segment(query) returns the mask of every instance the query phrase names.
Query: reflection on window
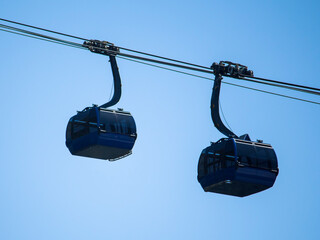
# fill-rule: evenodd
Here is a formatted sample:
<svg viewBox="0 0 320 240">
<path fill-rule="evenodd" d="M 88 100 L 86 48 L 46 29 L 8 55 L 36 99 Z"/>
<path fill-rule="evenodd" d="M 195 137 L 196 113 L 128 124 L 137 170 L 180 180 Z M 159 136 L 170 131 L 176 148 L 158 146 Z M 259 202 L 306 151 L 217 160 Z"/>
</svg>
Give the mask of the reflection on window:
<svg viewBox="0 0 320 240">
<path fill-rule="evenodd" d="M 207 174 L 212 173 L 219 170 L 230 167 L 234 167 L 235 165 L 235 157 L 230 155 L 226 155 L 220 154 L 215 153 L 212 157 L 212 155 L 207 155 L 207 158 L 205 162 L 205 169 Z"/>
<path fill-rule="evenodd" d="M 130 121 L 127 121 L 130 119 L 123 119 L 119 120 L 119 118 L 117 122 L 117 120 L 109 121 L 105 123 L 105 130 L 108 132 L 116 133 L 120 134 L 129 135 L 135 133 L 135 131 L 134 124 L 130 124 Z"/>
<path fill-rule="evenodd" d="M 239 155 L 239 160 L 242 164 L 253 167 L 267 169 L 272 169 L 277 168 L 276 163 L 277 165 L 277 162 L 275 154 L 273 149 L 257 146 L 247 146 L 239 145 L 238 151 Z"/>
</svg>

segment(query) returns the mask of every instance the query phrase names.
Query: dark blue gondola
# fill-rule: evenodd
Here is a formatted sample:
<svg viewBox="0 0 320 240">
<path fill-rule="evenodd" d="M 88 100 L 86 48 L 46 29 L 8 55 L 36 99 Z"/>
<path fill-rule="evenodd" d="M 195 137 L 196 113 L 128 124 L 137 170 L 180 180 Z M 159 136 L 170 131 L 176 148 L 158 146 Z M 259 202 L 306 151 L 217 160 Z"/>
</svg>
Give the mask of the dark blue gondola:
<svg viewBox="0 0 320 240">
<path fill-rule="evenodd" d="M 130 155 L 136 139 L 137 138 L 135 121 L 129 112 L 127 112 L 120 110 L 113 110 L 101 108 L 95 106 L 88 108 L 74 116 L 70 119 L 67 127 L 66 140 L 66 144 L 72 154 L 80 156 L 109 160 L 115 160 Z"/>
<path fill-rule="evenodd" d="M 278 173 L 277 157 L 274 150 L 271 145 L 267 144 L 234 138 L 222 138 L 219 141 L 204 149 L 201 154 L 198 166 L 198 180 L 205 191 L 243 197 L 265 190 L 273 186 Z"/>
<path fill-rule="evenodd" d="M 215 79 L 211 101 L 211 114 L 215 127 L 229 138 L 223 138 L 204 149 L 201 154 L 198 165 L 198 180 L 204 191 L 242 197 L 250 195 L 267 189 L 273 186 L 279 171 L 278 166 L 277 158 L 274 150 L 270 144 L 265 144 L 260 140 L 256 142 L 250 140 L 248 134 L 238 137 L 224 125 L 220 118 L 219 109 L 219 97 L 222 77 L 221 72 L 227 76 L 226 71 L 234 71 L 229 61 L 228 67 L 222 63 L 214 65 Z M 247 71 L 246 67 L 241 70 L 252 75 L 252 71 Z M 239 66 L 233 67 L 239 71 Z M 240 67 L 245 67 L 241 65 Z"/>
<path fill-rule="evenodd" d="M 94 40 L 96 41 L 87 41 L 83 44 L 94 52 L 103 48 L 103 54 L 109 55 L 114 81 L 114 94 L 112 98 L 108 103 L 104 104 L 99 107 L 95 105 L 86 108 L 82 111 L 78 112 L 75 116 L 71 117 L 68 123 L 66 133 L 66 145 L 72 155 L 108 160 L 113 161 L 127 156 L 131 154 L 137 135 L 135 122 L 131 114 L 122 110 L 123 109 L 113 110 L 107 108 L 114 105 L 120 100 L 121 94 L 121 80 L 115 57 L 116 52 L 120 50 L 112 46 L 106 47 L 104 43 Z"/>
</svg>

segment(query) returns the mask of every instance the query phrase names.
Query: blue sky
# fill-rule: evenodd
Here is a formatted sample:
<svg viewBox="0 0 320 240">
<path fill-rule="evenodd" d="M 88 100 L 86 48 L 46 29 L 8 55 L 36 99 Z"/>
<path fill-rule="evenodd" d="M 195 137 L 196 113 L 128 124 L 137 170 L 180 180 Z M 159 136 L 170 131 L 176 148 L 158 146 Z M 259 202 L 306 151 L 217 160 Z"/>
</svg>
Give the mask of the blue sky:
<svg viewBox="0 0 320 240">
<path fill-rule="evenodd" d="M 252 139 L 262 139 L 273 146 L 278 157 L 280 172 L 274 187 L 266 191 L 244 198 L 205 193 L 196 179 L 198 158 L 203 148 L 222 137 L 211 122 L 209 106 L 213 82 L 118 59 L 118 63 L 122 79 L 123 95 L 117 106 L 130 111 L 136 120 L 138 137 L 131 156 L 112 163 L 93 159 L 71 156 L 65 145 L 65 129 L 69 118 L 79 110 L 94 103 L 103 104 L 109 99 L 112 83 L 111 71 L 106 58 L 89 52 L 1 32 L 0 96 L 2 136 L 0 140 L 0 239 L 248 239 L 319 239 L 318 223 L 320 219 L 320 188 L 319 126 L 320 106 L 256 92 L 227 85 L 222 86 L 221 103 L 226 119 L 236 134 L 249 133 Z M 229 60 L 247 65 L 258 76 L 320 88 L 318 72 L 320 54 L 319 5 L 317 1 L 140 1 L 18 1 L 1 0 L 0 5 L 0 17 L 92 39 L 106 40 L 121 46 L 208 66 L 221 60 Z M 263 89 L 319 101 L 320 98 L 262 86 Z M 224 79 L 234 84 L 239 81 Z M 262 87 L 252 84 L 245 84 L 252 87 Z"/>
</svg>

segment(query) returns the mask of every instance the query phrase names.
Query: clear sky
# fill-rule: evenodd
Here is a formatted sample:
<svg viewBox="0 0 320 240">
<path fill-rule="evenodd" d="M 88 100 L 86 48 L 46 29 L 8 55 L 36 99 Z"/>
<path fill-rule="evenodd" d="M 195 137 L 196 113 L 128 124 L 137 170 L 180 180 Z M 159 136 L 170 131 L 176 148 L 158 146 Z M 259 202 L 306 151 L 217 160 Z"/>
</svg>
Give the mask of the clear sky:
<svg viewBox="0 0 320 240">
<path fill-rule="evenodd" d="M 252 139 L 262 139 L 273 146 L 278 157 L 280 173 L 273 188 L 249 197 L 239 198 L 204 192 L 196 179 L 198 158 L 203 148 L 223 137 L 213 126 L 210 116 L 210 99 L 213 82 L 118 59 L 123 89 L 122 100 L 115 106 L 130 111 L 136 120 L 138 136 L 132 155 L 116 162 L 111 162 L 72 156 L 65 146 L 65 128 L 70 117 L 80 110 L 94 103 L 103 104 L 109 99 L 112 80 L 110 67 L 106 57 L 81 50 L 6 33 L 0 31 L 0 104 L 1 108 L 0 169 L 0 239 L 244 239 L 320 239 L 319 225 L 320 217 L 320 183 L 319 128 L 320 106 L 247 90 L 227 85 L 221 87 L 221 104 L 227 121 L 236 134 L 249 133 Z M 215 61 L 228 60 L 247 65 L 258 76 L 320 88 L 319 74 L 320 8 L 318 1 L 273 0 L 267 1 L 220 1 L 214 0 L 184 1 L 101 1 L 38 1 L 0 0 L 0 17 L 92 39 L 106 40 L 125 47 L 209 66 Z M 319 101 L 320 98 L 241 82 L 246 85 Z M 238 79 L 225 80 L 234 83 L 240 83 Z"/>
</svg>

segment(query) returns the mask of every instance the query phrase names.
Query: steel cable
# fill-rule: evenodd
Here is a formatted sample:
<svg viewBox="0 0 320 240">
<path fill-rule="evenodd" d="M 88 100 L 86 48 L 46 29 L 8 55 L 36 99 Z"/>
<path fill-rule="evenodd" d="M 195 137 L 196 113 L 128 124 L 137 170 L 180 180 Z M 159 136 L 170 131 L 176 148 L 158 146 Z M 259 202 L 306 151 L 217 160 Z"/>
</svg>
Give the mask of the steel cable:
<svg viewBox="0 0 320 240">
<path fill-rule="evenodd" d="M 320 95 L 320 90 L 319 92 L 311 90 L 303 89 L 296 87 L 289 86 L 277 84 L 275 83 L 265 82 L 251 79 L 243 78 L 239 78 L 239 80 L 243 80 L 252 82 L 257 83 L 258 83 L 271 86 L 283 88 L 291 90 L 298 91 L 310 94 L 319 95 Z"/>
<path fill-rule="evenodd" d="M 32 38 L 45 41 L 59 44 L 80 49 L 86 50 L 88 49 L 84 47 L 80 47 L 78 46 L 72 45 L 65 43 L 56 41 L 43 38 L 34 36 L 21 33 L 8 30 L 4 29 L 1 29 L 0 27 L 0 31 L 2 31 L 12 33 L 14 34 L 23 36 Z"/>
<path fill-rule="evenodd" d="M 175 67 L 212 74 L 213 70 L 209 68 L 198 65 L 159 56 L 125 48 L 119 47 L 124 50 L 146 55 L 151 56 L 156 58 L 160 58 L 185 64 L 200 67 L 206 69 L 202 69 L 166 62 L 157 60 L 129 54 L 108 50 L 110 53 L 114 52 L 117 57 L 137 62 L 156 67 L 185 74 L 192 76 L 199 77 L 212 80 L 212 79 L 193 74 L 188 73 L 147 63 L 139 61 L 132 59 L 138 59 L 143 61 L 147 61 L 159 64 L 169 65 L 170 66 Z M 21 35 L 24 36 L 55 43 L 68 46 L 87 50 L 88 49 L 81 44 L 45 35 L 1 24 L 0 23 L 0 30 L 3 31 Z M 320 95 L 320 89 L 311 87 L 277 81 L 263 78 L 256 77 L 252 77 L 243 75 L 247 78 L 239 78 L 243 80 L 263 84 L 276 87 L 279 87 L 306 93 Z M 224 83 L 236 86 L 253 90 L 267 93 L 298 100 L 312 103 L 319 104 L 319 103 L 303 99 L 275 93 L 253 88 L 246 87 L 241 85 L 224 82 Z M 41 28 L 35 27 L 30 25 L 19 23 L 13 21 L 7 20 L 0 18 L 0 20 L 9 22 L 53 33 L 75 38 L 83 40 L 88 40 L 83 38 L 82 38 Z M 103 48 L 93 47 L 94 49 L 103 50 L 105 51 L 106 49 Z M 252 80 L 254 79 L 262 80 L 263 81 Z"/>
<path fill-rule="evenodd" d="M 263 90 L 245 86 L 237 84 L 231 83 L 224 81 L 222 81 L 222 83 L 233 86 L 256 91 L 264 93 L 282 97 L 296 100 L 310 103 L 320 105 L 320 102 L 316 102 L 300 98 L 290 96 L 282 94 L 271 92 Z M 146 65 L 162 69 L 174 72 L 180 73 L 186 75 L 204 79 L 212 81 L 214 81 L 214 79 L 212 78 L 202 76 L 185 72 L 173 69 L 160 66 L 144 62 L 127 58 L 123 57 L 117 57 L 119 58 L 130 61 Z"/>
<path fill-rule="evenodd" d="M 3 21 L 19 25 L 27 27 L 32 28 L 39 30 L 48 32 L 65 36 L 81 40 L 85 41 L 89 41 L 91 40 L 80 37 L 72 35 L 59 32 L 50 30 L 48 29 L 38 27 L 22 23 L 1 18 L 0 19 L 2 21 Z M 143 52 L 126 48 L 122 47 L 119 47 L 120 49 L 132 52 L 157 58 L 170 61 L 176 62 L 188 65 L 202 68 L 206 69 L 210 69 L 208 67 L 182 61 L 156 55 Z"/>
<path fill-rule="evenodd" d="M 1 24 L 0 23 L 0 27 L 7 29 L 8 29 L 23 33 L 36 36 L 38 37 L 47 39 L 52 40 L 57 42 L 61 42 L 66 44 L 73 45 L 80 47 L 82 47 L 82 44 L 77 43 L 69 41 L 64 40 L 57 38 L 45 35 L 33 32 L 26 30 L 21 29 L 9 26 Z"/>
<path fill-rule="evenodd" d="M 272 82 L 273 83 L 286 85 L 296 87 L 307 89 L 311 90 L 320 91 L 320 89 L 318 88 L 311 87 L 302 85 L 295 84 L 283 82 L 269 79 L 267 79 L 259 77 L 243 75 L 240 75 L 247 78 L 251 78 L 264 81 L 268 82 Z"/>
<path fill-rule="evenodd" d="M 3 21 L 19 25 L 40 30 L 50 32 L 52 33 L 61 35 L 77 39 L 85 41 L 87 40 L 89 40 L 84 38 L 71 35 L 59 32 L 46 29 L 30 25 L 22 23 L 9 20 L 1 18 L 0 19 L 2 21 Z"/>
</svg>

